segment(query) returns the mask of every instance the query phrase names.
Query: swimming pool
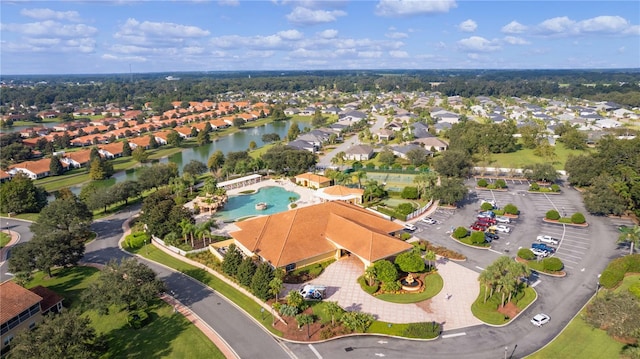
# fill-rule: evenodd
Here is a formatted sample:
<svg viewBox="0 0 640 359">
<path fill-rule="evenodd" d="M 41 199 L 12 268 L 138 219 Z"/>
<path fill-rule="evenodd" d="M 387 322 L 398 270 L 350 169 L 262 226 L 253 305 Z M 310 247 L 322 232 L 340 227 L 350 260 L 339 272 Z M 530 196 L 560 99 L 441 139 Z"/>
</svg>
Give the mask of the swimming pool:
<svg viewBox="0 0 640 359">
<path fill-rule="evenodd" d="M 256 192 L 251 194 L 230 196 L 223 210 L 216 213 L 215 218 L 223 220 L 232 220 L 250 216 L 265 215 L 277 213 L 287 210 L 290 202 L 289 198 L 293 197 L 297 201 L 300 197 L 297 193 L 286 190 L 280 187 L 270 186 L 272 187 L 263 187 Z M 255 205 L 261 202 L 267 203 L 267 208 L 264 210 L 256 210 Z"/>
</svg>

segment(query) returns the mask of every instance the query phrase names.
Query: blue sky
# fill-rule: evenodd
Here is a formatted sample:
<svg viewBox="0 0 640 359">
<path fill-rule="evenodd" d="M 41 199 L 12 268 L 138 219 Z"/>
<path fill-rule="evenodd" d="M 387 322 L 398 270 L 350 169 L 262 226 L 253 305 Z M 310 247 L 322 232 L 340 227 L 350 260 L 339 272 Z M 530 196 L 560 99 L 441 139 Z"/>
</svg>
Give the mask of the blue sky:
<svg viewBox="0 0 640 359">
<path fill-rule="evenodd" d="M 0 5 L 0 74 L 77 74 L 145 72 L 258 70 L 385 69 L 489 69 L 640 68 L 640 1 L 477 1 L 429 0 L 323 1 L 303 0 L 137 1 L 17 1 L 1 0 Z"/>
</svg>

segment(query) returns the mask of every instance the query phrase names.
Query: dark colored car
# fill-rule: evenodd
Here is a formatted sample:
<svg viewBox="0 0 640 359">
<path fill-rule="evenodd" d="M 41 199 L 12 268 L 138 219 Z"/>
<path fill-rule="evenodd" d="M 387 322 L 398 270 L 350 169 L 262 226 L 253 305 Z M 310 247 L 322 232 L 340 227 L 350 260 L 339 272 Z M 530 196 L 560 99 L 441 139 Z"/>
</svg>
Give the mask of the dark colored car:
<svg viewBox="0 0 640 359">
<path fill-rule="evenodd" d="M 489 232 L 485 232 L 485 238 L 490 238 L 492 240 L 498 240 L 499 238 L 500 237 L 496 234 L 494 234 Z"/>
<path fill-rule="evenodd" d="M 532 243 L 531 246 L 531 248 L 535 248 L 540 250 L 545 251 L 551 254 L 551 253 L 555 253 L 555 248 L 547 245 L 543 243 Z"/>
</svg>

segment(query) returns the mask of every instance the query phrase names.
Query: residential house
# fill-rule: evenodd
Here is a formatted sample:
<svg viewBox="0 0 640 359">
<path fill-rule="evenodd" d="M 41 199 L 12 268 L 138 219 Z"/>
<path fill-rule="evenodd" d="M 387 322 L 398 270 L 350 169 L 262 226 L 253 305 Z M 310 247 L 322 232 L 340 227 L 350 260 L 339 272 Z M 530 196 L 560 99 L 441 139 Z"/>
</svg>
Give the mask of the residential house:
<svg viewBox="0 0 640 359">
<path fill-rule="evenodd" d="M 374 134 L 378 137 L 379 141 L 388 141 L 392 140 L 395 136 L 395 131 L 394 131 L 390 129 L 383 128 L 379 130 Z"/>
<path fill-rule="evenodd" d="M 332 259 L 338 259 L 345 255 L 352 255 L 361 260 L 365 268 L 378 260 L 388 258 L 412 249 L 412 245 L 391 236 L 404 228 L 399 224 L 388 220 L 372 212 L 351 204 L 339 201 L 332 201 L 311 206 L 304 207 L 267 216 L 263 216 L 237 222 L 238 231 L 230 233 L 237 246 L 248 256 L 255 256 L 277 268 L 281 268 L 290 271 L 307 265 Z"/>
<path fill-rule="evenodd" d="M 347 160 L 360 161 L 366 161 L 372 158 L 374 153 L 373 147 L 363 144 L 359 144 L 348 148 L 345 152 L 345 157 Z"/>
<path fill-rule="evenodd" d="M 86 167 L 90 162 L 90 157 L 91 149 L 85 149 L 78 151 L 65 153 L 61 158 L 61 162 L 66 163 L 70 167 L 77 168 Z"/>
<path fill-rule="evenodd" d="M 338 107 L 334 106 L 330 106 L 322 110 L 323 113 L 327 114 L 338 115 L 342 110 Z"/>
<path fill-rule="evenodd" d="M 121 157 L 123 154 L 123 147 L 122 142 L 113 142 L 115 143 L 111 143 L 99 146 L 98 151 L 103 158 L 109 159 Z"/>
<path fill-rule="evenodd" d="M 412 128 L 412 133 L 415 139 L 416 138 L 422 138 L 433 137 L 433 136 L 429 131 L 428 125 L 426 123 L 422 122 L 415 122 L 410 125 Z"/>
<path fill-rule="evenodd" d="M 419 145 L 413 144 L 409 144 L 407 145 L 395 146 L 391 147 L 391 149 L 395 155 L 403 159 L 408 159 L 407 154 L 409 152 L 412 150 L 418 149 L 422 149 L 426 151 L 428 156 L 432 153 L 428 150 L 423 148 Z"/>
<path fill-rule="evenodd" d="M 353 123 L 358 122 L 367 118 L 367 114 L 363 112 L 355 110 L 350 110 L 352 111 L 347 111 L 339 114 L 339 122 L 346 122 Z"/>
<path fill-rule="evenodd" d="M 436 137 L 425 137 L 416 139 L 411 143 L 419 145 L 423 147 L 431 152 L 435 151 L 440 152 L 448 150 L 448 143 Z"/>
<path fill-rule="evenodd" d="M 309 172 L 298 175 L 294 177 L 296 184 L 309 188 L 315 188 L 315 189 L 327 187 L 331 185 L 331 179 L 326 177 Z"/>
<path fill-rule="evenodd" d="M 128 140 L 130 148 L 134 149 L 138 147 L 141 147 L 146 150 L 150 148 L 151 141 L 151 137 L 148 135 L 132 138 Z M 153 134 L 155 140 L 157 134 Z M 155 143 L 158 143 L 157 139 Z"/>
<path fill-rule="evenodd" d="M 35 161 L 27 161 L 16 164 L 10 166 L 8 171 L 11 175 L 15 175 L 19 172 L 23 173 L 33 180 L 46 177 L 50 175 L 50 158 L 46 158 Z"/>
<path fill-rule="evenodd" d="M 286 146 L 297 149 L 301 149 L 309 151 L 313 153 L 315 153 L 318 149 L 314 144 L 301 140 L 296 139 L 298 140 L 290 141 Z"/>
<path fill-rule="evenodd" d="M 316 109 L 315 107 L 309 106 L 299 112 L 299 115 L 306 116 L 311 116 L 315 114 Z"/>
<path fill-rule="evenodd" d="M 181 127 L 177 127 L 173 129 L 178 132 L 179 135 L 183 138 L 190 138 L 191 136 L 191 127 L 183 126 L 179 126 Z"/>
</svg>

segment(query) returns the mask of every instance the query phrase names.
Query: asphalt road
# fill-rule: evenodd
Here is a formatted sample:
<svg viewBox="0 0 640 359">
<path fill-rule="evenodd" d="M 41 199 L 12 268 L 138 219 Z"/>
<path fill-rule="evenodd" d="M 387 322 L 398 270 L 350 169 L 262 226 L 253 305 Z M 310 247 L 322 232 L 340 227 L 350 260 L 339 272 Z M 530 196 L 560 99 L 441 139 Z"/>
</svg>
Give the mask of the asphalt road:
<svg viewBox="0 0 640 359">
<path fill-rule="evenodd" d="M 31 222 L 7 218 L 3 217 L 4 218 L 0 218 L 0 226 L 4 229 L 8 229 L 12 231 L 16 232 L 20 234 L 20 238 L 19 242 L 14 245 L 19 245 L 30 240 L 32 238 L 32 234 L 29 228 Z M 13 277 L 8 268 L 8 259 L 11 253 L 11 249 L 9 247 L 7 255 L 7 260 L 0 263 L 0 282 L 3 282 Z"/>
<path fill-rule="evenodd" d="M 528 247 L 538 234 L 550 233 L 561 239 L 557 255 L 567 261 L 567 275 L 564 279 L 540 276 L 531 280 L 539 296 L 535 303 L 510 324 L 504 327 L 476 326 L 443 333 L 441 338 L 428 342 L 373 336 L 351 337 L 314 344 L 302 344 L 284 343 L 274 338 L 250 318 L 218 294 L 189 277 L 160 265 L 139 258 L 154 269 L 180 301 L 185 304 L 220 334 L 242 358 L 368 358 L 377 357 L 400 358 L 521 358 L 539 349 L 557 335 L 596 291 L 597 277 L 611 259 L 626 254 L 629 250 L 616 244 L 616 223 L 607 218 L 585 215 L 590 226 L 586 229 L 542 223 L 542 218 L 547 210 L 553 208 L 564 211 L 585 213 L 579 192 L 565 186 L 561 195 L 526 194 L 526 184 L 510 184 L 509 192 L 475 191 L 461 209 L 435 212 L 432 216 L 442 222 L 433 226 L 418 222 L 416 236 L 461 252 L 469 259 L 461 265 L 478 272 L 502 255 L 515 256 L 519 247 Z M 450 227 L 469 226 L 480 204 L 480 199 L 495 199 L 500 207 L 511 202 L 521 210 L 521 216 L 509 226 L 514 230 L 492 244 L 492 250 L 477 250 L 460 245 L 449 238 Z M 104 264 L 113 259 L 121 259 L 131 256 L 118 248 L 117 243 L 123 232 L 122 225 L 137 209 L 96 221 L 91 227 L 98 233 L 97 239 L 88 244 L 84 261 Z M 23 234 L 21 242 L 31 238 L 27 222 L 8 220 L 11 229 Z M 552 320 L 542 328 L 534 327 L 528 320 L 539 311 L 549 314 Z"/>
</svg>

